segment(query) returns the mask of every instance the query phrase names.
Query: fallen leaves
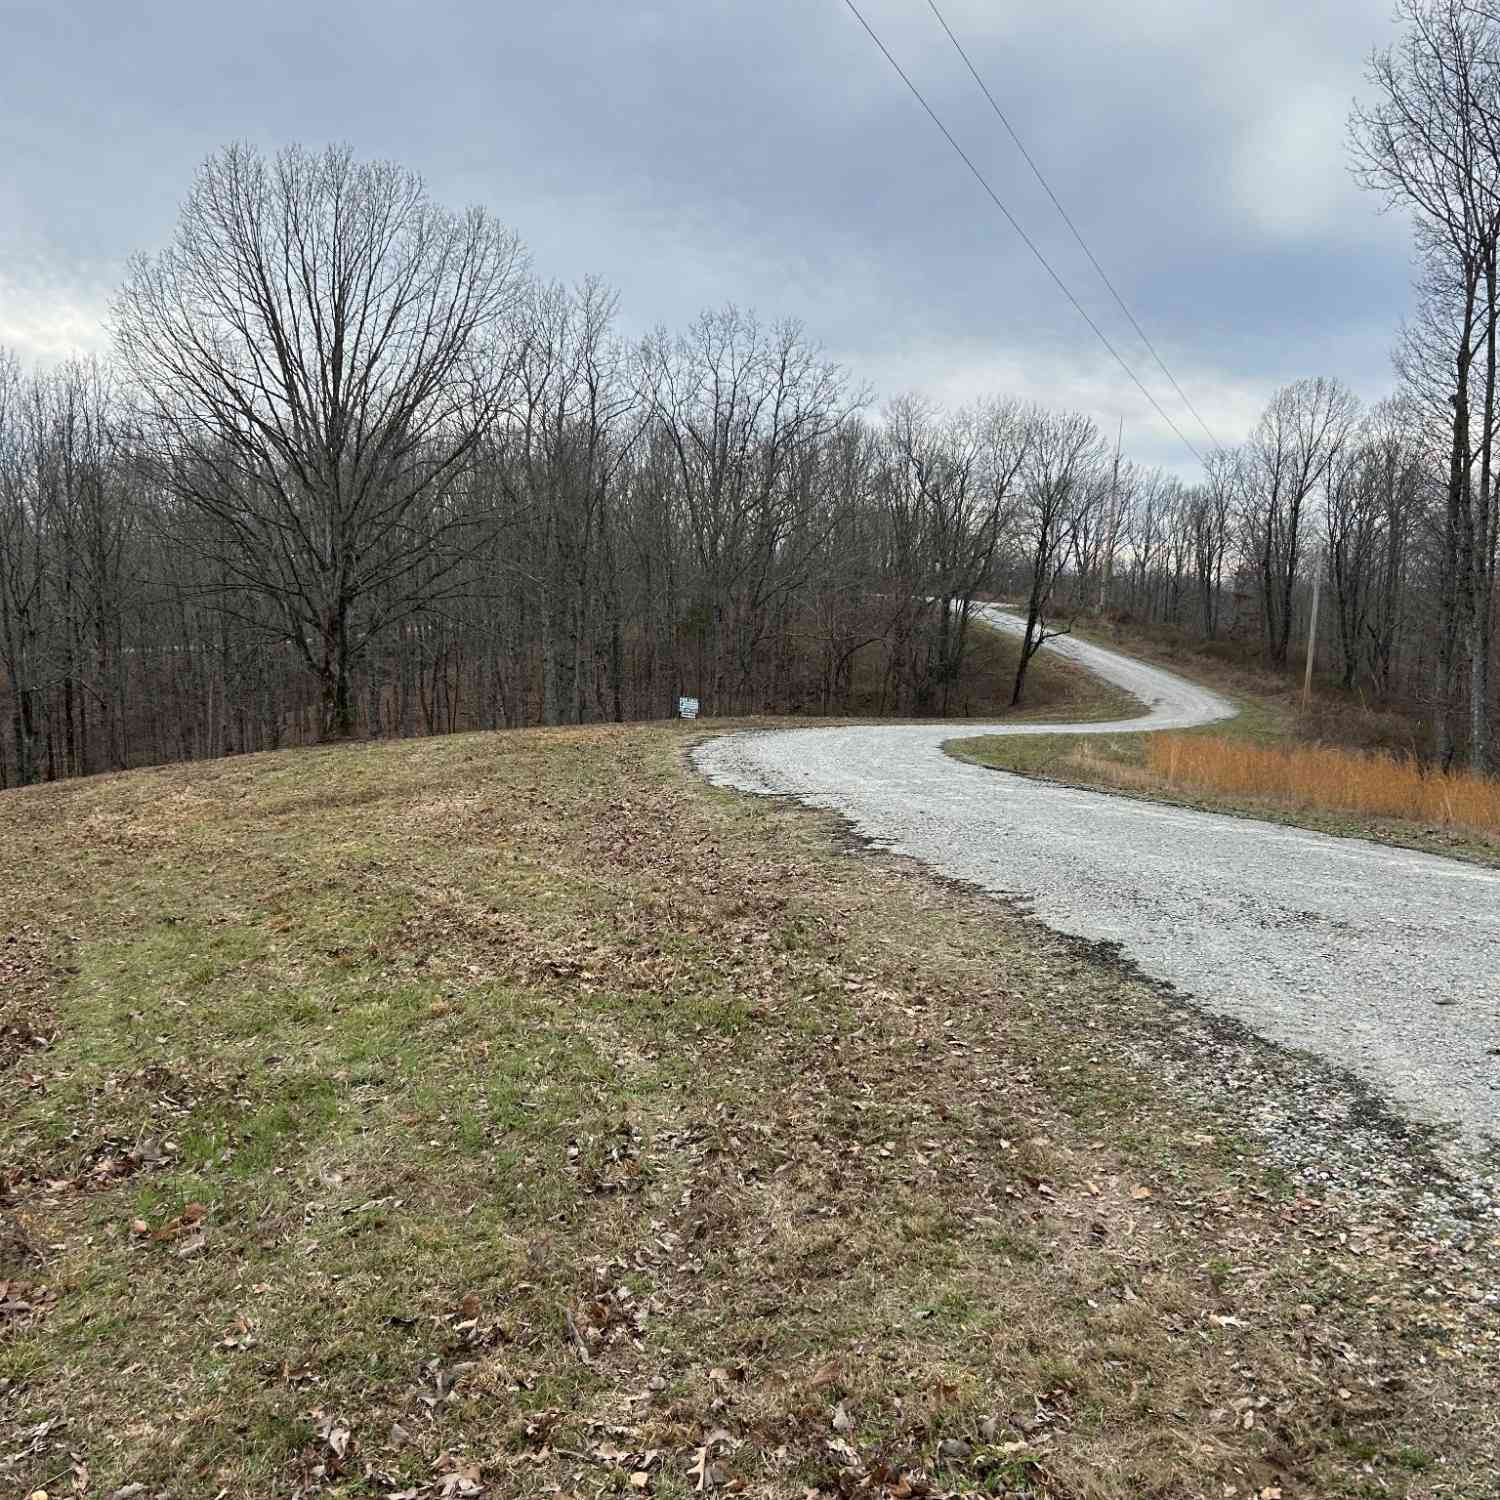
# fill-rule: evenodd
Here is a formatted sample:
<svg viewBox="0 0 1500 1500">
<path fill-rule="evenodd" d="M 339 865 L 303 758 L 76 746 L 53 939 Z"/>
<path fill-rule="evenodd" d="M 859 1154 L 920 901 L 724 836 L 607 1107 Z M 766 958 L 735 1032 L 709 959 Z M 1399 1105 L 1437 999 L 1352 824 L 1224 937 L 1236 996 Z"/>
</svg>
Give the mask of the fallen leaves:
<svg viewBox="0 0 1500 1500">
<path fill-rule="evenodd" d="M 54 1288 L 42 1281 L 18 1280 L 0 1280 L 0 1336 L 21 1331 L 32 1326 L 42 1319 L 57 1303 L 57 1294 Z"/>
<path fill-rule="evenodd" d="M 727 1431 L 716 1429 L 705 1437 L 702 1445 L 693 1450 L 687 1469 L 687 1477 L 695 1492 L 706 1493 L 721 1490 L 736 1494 L 745 1487 L 742 1479 L 732 1477 L 724 1464 L 716 1460 L 715 1454 L 726 1454 L 740 1445 Z"/>
<path fill-rule="evenodd" d="M 236 1314 L 232 1323 L 218 1341 L 218 1347 L 228 1350 L 244 1351 L 254 1346 L 256 1342 L 253 1333 L 253 1324 L 242 1314 Z"/>
<path fill-rule="evenodd" d="M 437 1492 L 442 1500 L 467 1500 L 484 1492 L 483 1469 L 478 1463 L 460 1460 L 450 1455 L 446 1455 L 438 1461 Z"/>
<path fill-rule="evenodd" d="M 592 1355 L 587 1343 L 581 1333 L 571 1310 L 565 1309 L 563 1315 L 565 1328 L 569 1338 L 580 1360 L 586 1365 L 592 1363 Z"/>
<path fill-rule="evenodd" d="M 93 1193 L 107 1191 L 145 1171 L 169 1166 L 174 1161 L 175 1145 L 169 1141 L 164 1146 L 152 1137 L 133 1144 L 107 1137 L 89 1151 L 84 1165 L 71 1176 L 54 1176 L 39 1168 L 27 1170 L 14 1169 L 5 1175 L 5 1195 L 12 1195 L 25 1185 L 50 1197 L 74 1193 Z M 24 1086 L 40 1091 L 46 1081 L 35 1075 L 21 1075 Z"/>
</svg>

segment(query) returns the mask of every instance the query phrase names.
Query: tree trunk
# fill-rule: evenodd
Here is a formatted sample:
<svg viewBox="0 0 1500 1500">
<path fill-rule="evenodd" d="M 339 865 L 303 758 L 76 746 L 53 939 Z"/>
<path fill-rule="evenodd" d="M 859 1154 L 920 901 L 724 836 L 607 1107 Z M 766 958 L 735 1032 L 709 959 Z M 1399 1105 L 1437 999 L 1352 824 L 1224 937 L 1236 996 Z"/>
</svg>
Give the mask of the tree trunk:
<svg viewBox="0 0 1500 1500">
<path fill-rule="evenodd" d="M 1468 501 L 1471 455 L 1469 431 L 1470 397 L 1469 392 L 1476 279 L 1466 277 L 1464 314 L 1455 362 L 1455 392 L 1451 400 L 1453 411 L 1452 436 L 1443 533 L 1444 580 L 1441 591 L 1438 678 L 1438 701 L 1435 706 L 1434 751 L 1438 764 L 1445 769 L 1451 765 L 1455 751 L 1452 717 L 1458 695 L 1458 656 L 1469 606 L 1472 602 L 1469 552 L 1472 539 L 1466 541 L 1465 533 L 1471 530 Z"/>
<path fill-rule="evenodd" d="M 1492 471 L 1496 398 L 1497 319 L 1500 315 L 1496 303 L 1497 281 L 1496 249 L 1492 243 L 1486 261 L 1487 320 L 1486 330 L 1484 424 L 1481 440 L 1481 473 L 1478 501 L 1473 510 L 1470 566 L 1474 592 L 1469 610 L 1469 764 L 1474 773 L 1484 775 L 1490 767 L 1489 718 L 1489 688 L 1493 576 L 1491 539 Z"/>
<path fill-rule="evenodd" d="M 350 670 L 347 610 L 343 605 L 335 605 L 326 610 L 322 630 L 322 650 L 319 665 L 320 705 L 320 738 L 325 741 L 352 738 L 354 728 L 350 686 Z"/>
</svg>

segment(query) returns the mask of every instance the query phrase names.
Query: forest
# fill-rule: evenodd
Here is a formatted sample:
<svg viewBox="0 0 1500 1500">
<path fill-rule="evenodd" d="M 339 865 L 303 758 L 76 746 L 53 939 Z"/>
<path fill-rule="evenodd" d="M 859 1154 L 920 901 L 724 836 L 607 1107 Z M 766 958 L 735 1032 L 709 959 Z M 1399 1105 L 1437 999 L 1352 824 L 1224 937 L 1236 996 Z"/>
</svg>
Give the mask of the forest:
<svg viewBox="0 0 1500 1500">
<path fill-rule="evenodd" d="M 437 205 L 416 173 L 339 149 L 225 147 L 203 163 L 167 249 L 133 260 L 111 310 L 111 354 L 33 370 L 0 350 L 0 786 L 338 738 L 667 717 L 687 694 L 709 715 L 951 715 L 977 711 L 959 691 L 977 600 L 1004 599 L 1028 617 L 1011 699 L 1024 702 L 1027 662 L 1046 638 L 1089 616 L 1166 626 L 1292 672 L 1318 585 L 1318 648 L 1331 693 L 1420 718 L 1429 760 L 1489 771 L 1495 765 L 1497 248 L 1500 244 L 1500 51 L 1492 23 L 1460 6 L 1411 3 L 1401 44 L 1371 62 L 1372 99 L 1350 121 L 1357 172 L 1417 225 L 1417 310 L 1398 337 L 1391 396 L 1365 408 L 1339 378 L 1312 375 L 1277 390 L 1243 441 L 1210 450 L 1196 480 L 1135 464 L 1091 418 L 1000 395 L 952 411 L 910 394 L 880 402 L 794 321 L 767 322 L 732 306 L 707 311 L 686 329 L 626 338 L 608 285 L 549 281 L 493 214 Z"/>
</svg>

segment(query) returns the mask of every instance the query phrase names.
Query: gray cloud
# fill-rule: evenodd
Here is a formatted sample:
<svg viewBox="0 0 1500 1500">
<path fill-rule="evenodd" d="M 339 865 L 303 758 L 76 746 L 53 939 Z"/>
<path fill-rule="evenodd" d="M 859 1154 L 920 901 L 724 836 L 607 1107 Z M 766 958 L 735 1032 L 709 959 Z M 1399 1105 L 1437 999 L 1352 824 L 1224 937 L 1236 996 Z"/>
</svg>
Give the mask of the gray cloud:
<svg viewBox="0 0 1500 1500">
<path fill-rule="evenodd" d="M 838 0 L 561 0 L 526 4 L 267 1 L 255 9 L 166 0 L 87 4 L 7 0 L 0 78 L 0 340 L 43 358 L 91 340 L 126 255 L 164 242 L 196 162 L 222 141 L 342 141 L 418 168 L 443 199 L 486 202 L 523 234 L 541 271 L 568 279 L 596 271 L 620 289 L 626 329 L 682 324 L 703 306 L 733 299 L 770 317 L 792 316 L 884 395 L 915 386 L 955 400 L 995 390 L 1078 404 L 1125 433 L 1137 456 L 1181 465 L 1187 456 L 1025 251 Z M 1389 35 L 1384 0 L 1267 0 L 1253 7 L 1203 0 L 1054 0 L 1044 8 L 946 0 L 948 19 L 1174 371 L 1222 438 L 1237 438 L 1276 383 L 1307 373 L 1338 373 L 1371 397 L 1389 387 L 1388 347 L 1408 301 L 1406 230 L 1349 183 L 1342 124 L 1369 48 Z M 921 0 L 862 0 L 862 8 L 993 183 L 1186 432 L 1196 431 L 1090 272 Z"/>
</svg>

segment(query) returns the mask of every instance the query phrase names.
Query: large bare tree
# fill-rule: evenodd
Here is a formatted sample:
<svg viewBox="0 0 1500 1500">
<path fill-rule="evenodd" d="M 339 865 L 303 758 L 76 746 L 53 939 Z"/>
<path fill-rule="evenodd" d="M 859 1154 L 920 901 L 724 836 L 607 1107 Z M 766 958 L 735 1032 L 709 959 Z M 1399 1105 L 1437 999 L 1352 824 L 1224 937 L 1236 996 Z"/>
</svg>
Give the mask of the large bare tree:
<svg viewBox="0 0 1500 1500">
<path fill-rule="evenodd" d="M 1026 621 L 1012 695 L 1012 706 L 1021 704 L 1029 664 L 1047 640 L 1072 630 L 1072 619 L 1057 624 L 1054 606 L 1058 582 L 1072 553 L 1075 539 L 1090 511 L 1107 502 L 1112 475 L 1109 452 L 1093 420 L 1079 413 L 1054 414 L 1035 408 L 1030 417 L 1030 430 L 1020 477 L 1022 499 L 1016 524 L 1026 585 Z"/>
<path fill-rule="evenodd" d="M 1444 763 L 1454 754 L 1454 710 L 1466 697 L 1470 764 L 1478 771 L 1489 765 L 1489 695 L 1497 528 L 1494 444 L 1497 420 L 1497 327 L 1500 323 L 1500 13 L 1486 0 L 1399 0 L 1396 14 L 1403 27 L 1397 44 L 1372 56 L 1368 76 L 1374 91 L 1372 103 L 1356 108 L 1349 123 L 1355 170 L 1361 183 L 1412 215 L 1420 261 L 1422 302 L 1418 329 L 1401 350 L 1404 372 L 1422 395 L 1435 383 L 1449 436 L 1443 547 L 1438 701 L 1434 717 L 1436 753 Z M 1469 657 L 1466 691 L 1460 690 L 1461 655 Z"/>
<path fill-rule="evenodd" d="M 1285 666 L 1289 657 L 1294 591 L 1309 529 L 1307 511 L 1353 431 L 1359 415 L 1358 399 L 1337 380 L 1320 377 L 1298 381 L 1279 389 L 1266 408 L 1247 446 L 1248 477 L 1244 492 L 1244 551 L 1255 569 L 1261 598 L 1264 639 L 1268 659 L 1274 666 Z"/>
<path fill-rule="evenodd" d="M 661 330 L 640 348 L 640 380 L 671 465 L 669 482 L 675 487 L 698 578 L 696 659 L 682 685 L 695 684 L 708 712 L 732 712 L 743 702 L 768 625 L 803 572 L 804 558 L 794 557 L 787 545 L 814 507 L 809 458 L 862 400 L 849 392 L 846 374 L 813 344 L 794 320 L 764 327 L 755 316 L 731 306 L 700 316 L 685 335 L 673 340 Z"/>
<path fill-rule="evenodd" d="M 168 249 L 135 259 L 113 310 L 117 348 L 140 393 L 159 481 L 213 525 L 194 534 L 216 550 L 228 610 L 247 594 L 271 602 L 255 619 L 272 621 L 321 682 L 324 735 L 351 730 L 350 669 L 373 636 L 396 617 L 419 610 L 449 570 L 473 543 L 474 511 L 458 499 L 470 458 L 510 397 L 516 356 L 506 325 L 524 283 L 524 258 L 516 237 L 479 207 L 455 214 L 432 202 L 419 176 L 386 162 L 358 162 L 347 148 L 286 149 L 270 161 L 245 144 L 216 152 L 201 168 Z"/>
</svg>

